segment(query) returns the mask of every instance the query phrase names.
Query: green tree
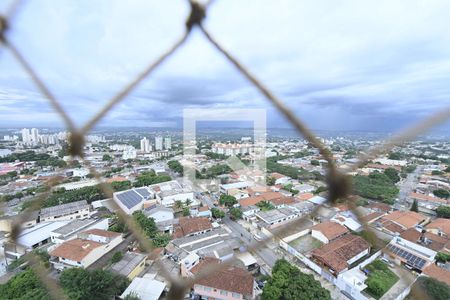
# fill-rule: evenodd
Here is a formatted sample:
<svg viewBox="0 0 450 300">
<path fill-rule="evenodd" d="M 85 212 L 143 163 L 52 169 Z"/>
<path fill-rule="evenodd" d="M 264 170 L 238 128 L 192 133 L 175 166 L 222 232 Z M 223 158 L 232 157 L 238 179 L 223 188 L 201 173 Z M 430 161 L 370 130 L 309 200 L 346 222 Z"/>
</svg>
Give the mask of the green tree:
<svg viewBox="0 0 450 300">
<path fill-rule="evenodd" d="M 155 222 L 153 218 L 147 218 L 142 211 L 135 211 L 132 215 L 135 220 L 139 225 L 142 229 L 145 234 L 150 238 L 151 238 L 155 237 L 157 232 L 158 232 L 158 229 Z"/>
<path fill-rule="evenodd" d="M 179 162 L 179 161 L 172 160 L 167 163 L 169 168 L 173 171 L 181 175 L 183 175 L 183 167 Z"/>
<path fill-rule="evenodd" d="M 262 201 L 256 204 L 256 206 L 260 208 L 263 211 L 267 211 L 275 209 L 275 207 L 271 202 L 267 201 Z"/>
<path fill-rule="evenodd" d="M 220 218 L 220 219 L 225 217 L 225 213 L 221 210 L 217 208 L 213 207 L 211 210 L 211 215 L 212 213 L 213 218 L 217 219 Z"/>
<path fill-rule="evenodd" d="M 310 163 L 311 165 L 318 166 L 320 165 L 320 162 L 317 160 L 311 160 Z"/>
<path fill-rule="evenodd" d="M 394 199 L 397 197 L 399 190 L 391 180 L 386 174 L 377 172 L 372 172 L 369 176 L 365 176 L 357 175 L 353 177 L 353 185 L 354 193 L 365 198 L 377 200 L 390 204 L 394 204 Z"/>
<path fill-rule="evenodd" d="M 19 273 L 13 277 L 6 283 L 0 285 L 0 299 L 5 300 L 11 299 L 20 300 L 50 300 L 48 293 L 40 281 L 38 277 L 31 268 L 28 268 L 24 271 Z"/>
<path fill-rule="evenodd" d="M 415 171 L 417 167 L 416 165 L 412 164 L 413 165 L 408 165 L 405 169 L 405 170 L 407 173 L 411 173 Z"/>
<path fill-rule="evenodd" d="M 296 267 L 283 259 L 279 259 L 275 264 L 272 270 L 272 275 L 269 279 L 264 287 L 261 299 L 264 300 L 271 300 L 284 299 L 288 300 L 301 299 L 331 299 L 329 291 L 321 286 L 320 282 L 314 279 L 313 275 L 303 273 Z"/>
<path fill-rule="evenodd" d="M 102 161 L 106 161 L 109 162 L 113 161 L 113 157 L 108 154 L 104 154 L 102 158 Z"/>
<path fill-rule="evenodd" d="M 153 246 L 156 247 L 165 247 L 169 243 L 171 236 L 165 233 L 157 233 L 152 240 Z"/>
<path fill-rule="evenodd" d="M 123 253 L 119 251 L 115 252 L 111 259 L 112 264 L 113 263 L 116 263 L 122 260 L 123 257 Z"/>
<path fill-rule="evenodd" d="M 403 156 L 401 153 L 397 152 L 391 152 L 388 157 L 389 159 L 396 160 L 400 160 L 404 157 Z"/>
<path fill-rule="evenodd" d="M 121 191 L 131 189 L 131 182 L 127 180 L 123 181 L 116 181 L 111 183 L 111 187 L 115 190 L 113 191 Z"/>
<path fill-rule="evenodd" d="M 272 186 L 276 184 L 275 183 L 276 181 L 274 177 L 268 176 L 266 178 L 266 183 L 268 186 Z"/>
<path fill-rule="evenodd" d="M 450 173 L 450 166 L 447 166 L 445 170 L 444 171 L 448 173 L 449 171 Z"/>
<path fill-rule="evenodd" d="M 436 196 L 440 198 L 442 198 L 446 199 L 450 197 L 450 192 L 444 189 L 436 189 L 438 190 L 434 190 L 433 193 Z"/>
<path fill-rule="evenodd" d="M 418 205 L 418 203 L 416 199 L 414 199 L 410 209 L 410 211 L 419 212 Z"/>
<path fill-rule="evenodd" d="M 112 273 L 111 272 L 99 269 L 90 271 L 80 268 L 71 268 L 63 271 L 60 278 L 60 282 L 63 289 L 69 299 L 77 300 L 92 299 L 109 300 L 122 293 L 129 284 L 129 280 L 126 277 Z"/>
<path fill-rule="evenodd" d="M 450 206 L 446 206 L 442 205 L 435 210 L 438 217 L 450 219 Z"/>
<path fill-rule="evenodd" d="M 401 180 L 400 179 L 399 174 L 397 170 L 393 168 L 387 168 L 384 172 L 385 175 L 389 177 L 389 179 L 394 183 L 396 183 Z"/>
<path fill-rule="evenodd" d="M 230 212 L 230 217 L 235 220 L 240 219 L 241 219 L 243 214 L 241 210 L 238 208 L 234 207 L 230 209 L 229 214 Z"/>
<path fill-rule="evenodd" d="M 238 203 L 235 197 L 234 196 L 222 194 L 219 199 L 219 203 L 222 205 L 225 205 L 227 207 L 232 207 L 233 205 Z"/>
<path fill-rule="evenodd" d="M 183 216 L 190 216 L 190 211 L 188 207 L 184 207 L 183 210 Z"/>
<path fill-rule="evenodd" d="M 423 289 L 429 297 L 432 300 L 446 300 L 450 299 L 450 287 L 445 283 L 437 280 L 433 278 L 420 276 L 415 284 L 419 284 L 419 288 Z"/>
<path fill-rule="evenodd" d="M 439 252 L 435 257 L 435 258 L 437 262 L 446 263 L 448 261 L 450 261 L 450 254 L 442 253 L 444 252 Z"/>
<path fill-rule="evenodd" d="M 188 198 L 188 199 L 185 200 L 184 204 L 187 208 L 188 207 L 194 202 L 192 200 Z"/>
<path fill-rule="evenodd" d="M 174 203 L 174 207 L 176 211 L 180 211 L 183 210 L 184 206 L 184 203 L 180 200 L 176 200 Z"/>
</svg>

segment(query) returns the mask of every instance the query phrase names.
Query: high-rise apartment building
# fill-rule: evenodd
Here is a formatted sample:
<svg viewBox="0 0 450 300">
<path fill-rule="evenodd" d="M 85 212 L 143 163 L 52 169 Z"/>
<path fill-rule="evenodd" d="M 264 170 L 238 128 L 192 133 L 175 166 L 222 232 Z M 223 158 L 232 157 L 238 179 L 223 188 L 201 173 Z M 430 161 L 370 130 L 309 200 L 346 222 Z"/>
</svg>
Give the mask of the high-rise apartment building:
<svg viewBox="0 0 450 300">
<path fill-rule="evenodd" d="M 166 150 L 170 150 L 171 148 L 171 138 L 172 137 L 168 136 L 164 138 L 164 147 Z"/>
<path fill-rule="evenodd" d="M 159 136 L 156 136 L 155 139 L 155 150 L 163 150 L 163 137 Z"/>
<path fill-rule="evenodd" d="M 144 138 L 140 140 L 140 148 L 141 152 L 146 153 L 150 152 L 151 150 L 150 142 L 145 136 Z"/>
</svg>

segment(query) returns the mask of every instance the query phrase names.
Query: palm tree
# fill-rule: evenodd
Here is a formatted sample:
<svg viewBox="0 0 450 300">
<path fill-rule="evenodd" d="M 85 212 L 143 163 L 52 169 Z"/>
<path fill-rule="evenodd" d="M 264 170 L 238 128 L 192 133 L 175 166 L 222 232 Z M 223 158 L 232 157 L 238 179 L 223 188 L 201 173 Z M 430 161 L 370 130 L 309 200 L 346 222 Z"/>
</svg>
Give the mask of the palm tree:
<svg viewBox="0 0 450 300">
<path fill-rule="evenodd" d="M 176 200 L 174 203 L 174 207 L 177 211 L 181 211 L 184 207 L 184 205 L 182 201 L 180 200 Z"/>
<path fill-rule="evenodd" d="M 186 199 L 185 202 L 185 206 L 188 207 L 193 203 L 193 201 L 189 199 Z"/>
</svg>

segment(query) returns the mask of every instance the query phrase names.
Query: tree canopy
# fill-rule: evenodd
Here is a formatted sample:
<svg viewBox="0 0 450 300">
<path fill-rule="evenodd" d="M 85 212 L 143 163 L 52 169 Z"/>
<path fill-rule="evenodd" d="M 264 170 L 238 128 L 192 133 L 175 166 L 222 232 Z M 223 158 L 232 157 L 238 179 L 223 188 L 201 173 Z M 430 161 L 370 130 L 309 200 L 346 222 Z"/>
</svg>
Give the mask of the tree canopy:
<svg viewBox="0 0 450 300">
<path fill-rule="evenodd" d="M 450 219 L 450 206 L 441 205 L 435 210 L 438 217 Z"/>
<path fill-rule="evenodd" d="M 224 205 L 228 207 L 231 207 L 235 204 L 237 204 L 237 201 L 235 197 L 234 196 L 222 194 L 219 199 L 219 204 Z"/>
<path fill-rule="evenodd" d="M 5 300 L 13 299 L 20 300 L 50 300 L 48 293 L 40 281 L 38 277 L 31 268 L 28 268 L 24 271 L 19 273 L 13 277 L 6 283 L 0 285 L 0 299 Z"/>
<path fill-rule="evenodd" d="M 262 295 L 262 300 L 270 300 L 283 299 L 287 300 L 302 299 L 331 299 L 329 291 L 321 286 L 319 281 L 314 279 L 313 275 L 303 273 L 296 267 L 292 265 L 284 259 L 280 259 L 275 264 L 272 270 L 272 275 L 264 287 Z"/>
<path fill-rule="evenodd" d="M 172 160 L 168 162 L 168 167 L 173 171 L 181 175 L 183 174 L 183 167 L 180 162 L 175 160 Z"/>
<path fill-rule="evenodd" d="M 433 193 L 436 196 L 440 198 L 448 199 L 450 196 L 450 192 L 444 189 L 436 189 L 438 190 L 434 190 Z"/>
<path fill-rule="evenodd" d="M 90 271 L 80 268 L 71 268 L 63 271 L 60 278 L 60 282 L 63 289 L 69 299 L 78 300 L 91 299 L 108 300 L 114 298 L 114 296 L 119 295 L 124 291 L 129 284 L 129 281 L 126 277 L 103 270 L 99 269 Z"/>
<path fill-rule="evenodd" d="M 355 194 L 359 195 L 366 198 L 377 200 L 381 201 L 386 203 L 393 204 L 395 198 L 397 197 L 399 190 L 392 181 L 386 174 L 377 172 L 373 172 L 368 176 L 357 175 L 353 177 L 353 186 Z"/>
</svg>

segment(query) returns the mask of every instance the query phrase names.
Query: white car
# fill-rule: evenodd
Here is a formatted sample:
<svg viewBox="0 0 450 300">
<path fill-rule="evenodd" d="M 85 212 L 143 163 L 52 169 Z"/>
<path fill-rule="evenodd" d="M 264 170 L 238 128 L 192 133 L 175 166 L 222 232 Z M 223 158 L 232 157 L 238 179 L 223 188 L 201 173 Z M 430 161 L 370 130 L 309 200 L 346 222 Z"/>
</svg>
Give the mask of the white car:
<svg viewBox="0 0 450 300">
<path fill-rule="evenodd" d="M 264 240 L 263 239 L 260 235 L 256 234 L 253 235 L 253 236 L 255 240 L 260 241 Z"/>
</svg>

